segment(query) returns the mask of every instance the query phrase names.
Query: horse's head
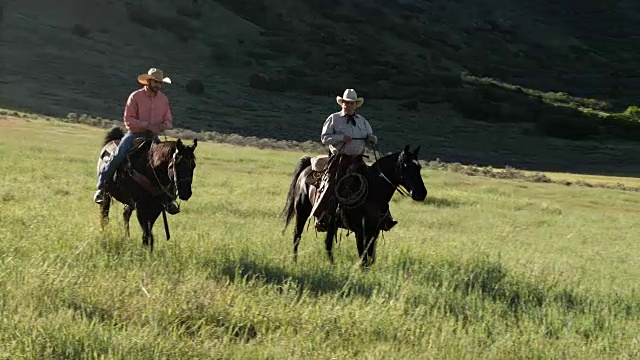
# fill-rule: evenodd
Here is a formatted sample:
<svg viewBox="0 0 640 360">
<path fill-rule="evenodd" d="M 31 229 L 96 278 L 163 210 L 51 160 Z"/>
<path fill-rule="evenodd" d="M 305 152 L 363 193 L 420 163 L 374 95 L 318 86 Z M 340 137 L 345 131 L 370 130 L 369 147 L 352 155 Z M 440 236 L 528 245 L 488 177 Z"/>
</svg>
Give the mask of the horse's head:
<svg viewBox="0 0 640 360">
<path fill-rule="evenodd" d="M 192 193 L 192 189 L 191 189 L 194 170 L 196 166 L 196 160 L 194 152 L 197 145 L 197 139 L 194 139 L 193 144 L 190 146 L 184 145 L 180 138 L 176 143 L 176 147 L 170 167 L 174 181 L 176 185 L 179 199 L 187 201 L 191 197 Z"/>
<path fill-rule="evenodd" d="M 418 201 L 424 201 L 427 195 L 427 190 L 421 176 L 421 166 L 418 160 L 418 153 L 421 147 L 419 146 L 413 150 L 410 150 L 410 146 L 406 145 L 404 149 L 398 157 L 397 167 L 399 172 L 400 184 L 408 190 L 413 200 Z"/>
</svg>

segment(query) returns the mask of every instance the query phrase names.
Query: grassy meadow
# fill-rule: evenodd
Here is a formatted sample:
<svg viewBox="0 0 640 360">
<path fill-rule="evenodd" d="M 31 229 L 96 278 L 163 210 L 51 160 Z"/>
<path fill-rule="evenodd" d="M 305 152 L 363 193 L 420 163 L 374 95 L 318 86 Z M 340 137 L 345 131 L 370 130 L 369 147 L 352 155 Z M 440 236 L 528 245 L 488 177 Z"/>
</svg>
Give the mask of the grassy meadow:
<svg viewBox="0 0 640 360">
<path fill-rule="evenodd" d="M 330 266 L 324 253 L 323 234 L 315 235 L 312 225 L 302 238 L 298 264 L 291 261 L 291 226 L 283 235 L 280 215 L 293 168 L 302 153 L 273 151 L 202 142 L 198 145 L 193 199 L 182 203 L 182 213 L 169 217 L 172 239 L 166 242 L 161 221 L 155 225 L 156 247 L 151 255 L 143 248 L 137 219 L 132 216 L 131 239 L 123 238 L 121 204 L 115 203 L 105 232 L 100 227 L 98 206 L 92 202 L 97 157 L 105 129 L 52 121 L 0 118 L 0 359 L 12 359 L 592 359 L 640 359 L 640 193 L 616 190 L 474 177 L 445 171 L 423 170 L 423 177 L 430 194 L 424 204 L 395 195 L 390 209 L 400 224 L 379 241 L 377 263 L 368 271 L 359 270 L 354 238 L 343 233 L 335 249 L 336 265 Z"/>
</svg>

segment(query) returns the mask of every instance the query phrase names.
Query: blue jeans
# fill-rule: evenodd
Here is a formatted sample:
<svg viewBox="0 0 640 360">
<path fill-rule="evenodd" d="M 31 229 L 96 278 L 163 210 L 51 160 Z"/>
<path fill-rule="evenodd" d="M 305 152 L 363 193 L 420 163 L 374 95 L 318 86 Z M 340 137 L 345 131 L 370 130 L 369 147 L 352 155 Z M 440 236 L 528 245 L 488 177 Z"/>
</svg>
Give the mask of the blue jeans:
<svg viewBox="0 0 640 360">
<path fill-rule="evenodd" d="M 159 142 L 158 136 L 149 132 L 134 132 L 128 131 L 121 139 L 117 148 L 111 160 L 107 162 L 105 166 L 98 177 L 97 189 L 104 189 L 107 179 L 112 178 L 115 171 L 125 158 L 128 151 L 132 148 L 134 139 L 141 137 L 153 140 L 153 142 Z"/>
</svg>

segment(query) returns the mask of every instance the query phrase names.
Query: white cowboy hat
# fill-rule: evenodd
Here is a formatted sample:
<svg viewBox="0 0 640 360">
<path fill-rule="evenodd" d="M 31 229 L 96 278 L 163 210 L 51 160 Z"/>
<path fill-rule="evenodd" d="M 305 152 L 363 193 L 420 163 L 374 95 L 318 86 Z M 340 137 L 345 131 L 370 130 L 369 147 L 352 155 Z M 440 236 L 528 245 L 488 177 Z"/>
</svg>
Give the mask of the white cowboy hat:
<svg viewBox="0 0 640 360">
<path fill-rule="evenodd" d="M 154 80 L 165 83 L 170 84 L 171 84 L 171 79 L 167 77 L 164 77 L 163 71 L 159 69 L 155 68 L 151 68 L 146 74 L 143 74 L 139 75 L 137 79 L 139 83 L 143 85 L 147 85 L 148 80 Z"/>
<path fill-rule="evenodd" d="M 341 106 L 343 101 L 352 101 L 356 102 L 356 106 L 359 107 L 363 104 L 364 100 L 364 98 L 360 97 L 358 97 L 356 91 L 353 89 L 346 89 L 344 92 L 342 97 L 338 96 L 336 98 L 337 103 Z"/>
</svg>

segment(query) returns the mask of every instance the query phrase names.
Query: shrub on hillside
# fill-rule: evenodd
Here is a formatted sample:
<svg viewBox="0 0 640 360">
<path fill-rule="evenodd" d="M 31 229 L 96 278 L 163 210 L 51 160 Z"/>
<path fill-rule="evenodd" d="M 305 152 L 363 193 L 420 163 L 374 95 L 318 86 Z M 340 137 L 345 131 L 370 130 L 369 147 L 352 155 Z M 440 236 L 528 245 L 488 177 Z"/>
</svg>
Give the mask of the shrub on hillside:
<svg viewBox="0 0 640 360">
<path fill-rule="evenodd" d="M 630 106 L 625 110 L 624 114 L 632 118 L 640 120 L 640 108 L 636 106 Z"/>
<path fill-rule="evenodd" d="M 562 105 L 568 105 L 574 107 L 583 107 L 592 109 L 605 110 L 611 108 L 611 104 L 605 101 L 595 99 L 574 97 L 564 92 L 546 92 L 525 88 L 486 77 L 476 77 L 464 71 L 461 75 L 461 81 L 466 84 L 479 88 L 486 87 L 500 88 L 508 92 L 516 92 L 521 93 L 544 100 L 550 103 Z"/>
<path fill-rule="evenodd" d="M 88 38 L 90 31 L 87 27 L 81 24 L 75 24 L 71 29 L 71 33 L 76 36 L 84 38 Z"/>
</svg>

